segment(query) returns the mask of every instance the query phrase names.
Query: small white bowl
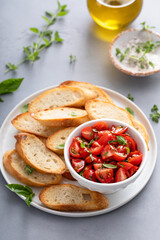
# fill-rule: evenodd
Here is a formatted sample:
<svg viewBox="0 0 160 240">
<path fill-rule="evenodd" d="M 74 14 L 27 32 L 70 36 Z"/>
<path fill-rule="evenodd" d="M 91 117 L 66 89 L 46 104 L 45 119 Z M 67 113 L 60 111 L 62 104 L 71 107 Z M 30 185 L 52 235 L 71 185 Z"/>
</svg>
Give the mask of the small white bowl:
<svg viewBox="0 0 160 240">
<path fill-rule="evenodd" d="M 93 191 L 96 191 L 101 193 L 110 194 L 120 190 L 126 187 L 130 184 L 134 182 L 142 172 L 144 168 L 146 162 L 147 156 L 147 149 L 146 144 L 143 138 L 137 130 L 127 124 L 126 123 L 115 120 L 109 119 L 96 119 L 98 120 L 93 120 L 85 123 L 77 127 L 69 136 L 65 144 L 64 153 L 66 164 L 72 176 L 77 180 L 80 185 L 89 189 Z M 109 128 L 113 125 L 117 126 L 121 125 L 122 126 L 127 126 L 128 128 L 127 132 L 129 133 L 132 138 L 136 141 L 138 150 L 140 150 L 143 154 L 143 159 L 141 164 L 138 170 L 134 175 L 127 179 L 123 181 L 115 183 L 100 183 L 91 181 L 84 178 L 77 173 L 73 168 L 70 161 L 69 150 L 69 148 L 72 142 L 73 138 L 77 136 L 81 136 L 81 130 L 85 127 L 92 126 L 99 121 L 103 121 L 107 123 L 109 127 Z"/>
<path fill-rule="evenodd" d="M 117 36 L 111 43 L 109 49 L 109 55 L 112 62 L 116 68 L 125 73 L 129 75 L 136 76 L 140 76 L 142 77 L 154 74 L 160 71 L 160 47 L 157 47 L 152 55 L 153 63 L 155 63 L 155 67 L 153 69 L 150 65 L 150 67 L 146 69 L 140 69 L 142 68 L 137 69 L 134 65 L 129 65 L 126 60 L 121 61 L 120 63 L 119 57 L 116 56 L 116 48 L 118 48 L 124 53 L 127 47 L 129 41 L 133 40 L 134 39 L 139 39 L 139 41 L 144 42 L 148 41 L 150 37 L 154 42 L 159 41 L 160 41 L 160 34 L 154 32 L 149 30 L 147 31 L 145 30 L 129 29 L 125 31 L 124 31 L 117 35 Z"/>
</svg>

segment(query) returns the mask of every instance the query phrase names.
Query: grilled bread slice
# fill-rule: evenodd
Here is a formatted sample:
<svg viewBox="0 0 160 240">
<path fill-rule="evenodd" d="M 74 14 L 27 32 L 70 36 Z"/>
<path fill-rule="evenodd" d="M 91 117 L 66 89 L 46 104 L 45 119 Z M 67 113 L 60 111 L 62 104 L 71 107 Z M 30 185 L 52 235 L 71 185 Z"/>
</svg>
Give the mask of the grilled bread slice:
<svg viewBox="0 0 160 240">
<path fill-rule="evenodd" d="M 23 160 L 19 155 L 16 150 L 12 150 L 6 152 L 3 157 L 3 163 L 6 170 L 15 178 L 21 182 L 27 185 L 37 187 L 42 187 L 46 186 L 60 183 L 62 176 L 57 174 L 45 174 L 38 172 L 34 169 L 31 170 L 30 166 L 26 164 Z M 28 172 L 27 170 L 28 167 Z M 30 169 L 30 173 L 29 171 Z"/>
<path fill-rule="evenodd" d="M 46 147 L 44 143 L 37 137 L 33 135 L 25 133 L 20 133 L 16 135 L 15 136 L 15 137 L 17 141 L 16 146 L 16 150 L 26 163 L 38 171 L 42 173 L 49 173 L 62 174 L 65 170 L 65 165 L 63 161 L 54 153 L 48 149 Z"/>
<path fill-rule="evenodd" d="M 13 126 L 20 131 L 29 133 L 34 134 L 38 136 L 41 136 L 46 138 L 50 136 L 53 133 L 63 128 L 53 127 L 55 126 L 51 127 L 45 126 L 43 125 L 32 117 L 29 112 L 25 112 L 27 113 L 23 113 L 15 117 L 12 121 Z"/>
<path fill-rule="evenodd" d="M 51 150 L 58 154 L 63 154 L 64 152 L 64 148 L 65 142 L 68 137 L 70 134 L 75 128 L 76 127 L 70 127 L 63 129 L 56 132 L 48 137 L 46 142 L 46 146 Z"/>
<path fill-rule="evenodd" d="M 51 89 L 43 93 L 35 99 L 29 104 L 29 112 L 34 112 L 38 111 L 52 108 L 57 107 L 65 106 L 74 107 L 83 107 L 85 104 L 85 102 L 96 97 L 94 92 L 89 92 L 89 94 L 86 94 L 86 92 L 79 88 L 72 87 L 66 86 L 61 87 L 52 89 Z"/>
<path fill-rule="evenodd" d="M 74 185 L 68 184 L 61 184 L 59 185 L 55 185 L 48 187 L 44 188 L 40 193 L 39 198 L 42 203 L 48 207 L 55 210 L 64 211 L 89 211 L 100 210 L 108 207 L 108 200 L 101 194 L 97 192 L 91 191 L 87 189 L 81 188 Z"/>
<path fill-rule="evenodd" d="M 98 100 L 91 100 L 86 103 L 85 108 L 87 112 L 90 119 L 96 119 L 105 118 L 118 120 L 126 123 L 132 126 L 133 126 L 132 120 L 129 113 L 123 109 L 118 107 L 113 104 Z"/>
<path fill-rule="evenodd" d="M 76 126 L 77 126 L 89 120 L 89 119 L 85 110 L 75 108 L 63 107 L 56 107 L 58 108 L 54 108 L 46 110 L 36 112 L 32 113 L 32 117 L 39 121 L 41 123 L 47 126 L 65 127 Z"/>
<path fill-rule="evenodd" d="M 112 103 L 113 103 L 113 101 L 109 95 L 101 89 L 97 87 L 96 86 L 91 84 L 87 82 L 70 81 L 69 81 L 66 81 L 62 83 L 61 82 L 60 86 L 69 86 L 76 87 L 80 88 L 84 90 L 85 89 L 87 89 L 95 93 L 96 95 L 96 99 L 102 100 L 105 101 Z"/>
</svg>

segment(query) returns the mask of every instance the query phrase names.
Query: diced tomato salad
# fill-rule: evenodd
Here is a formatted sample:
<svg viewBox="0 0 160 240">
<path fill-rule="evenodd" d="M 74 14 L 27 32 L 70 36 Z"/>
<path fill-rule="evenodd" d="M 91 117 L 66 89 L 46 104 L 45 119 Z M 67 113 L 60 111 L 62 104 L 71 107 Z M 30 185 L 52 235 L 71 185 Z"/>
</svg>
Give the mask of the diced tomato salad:
<svg viewBox="0 0 160 240">
<path fill-rule="evenodd" d="M 137 149 L 137 145 L 135 141 L 127 132 L 128 128 L 123 126 L 113 126 L 109 128 L 106 122 L 100 121 L 91 126 L 82 128 L 81 135 L 74 138 L 72 143 L 70 146 L 69 151 L 71 163 L 75 171 L 83 177 L 91 181 L 103 183 L 113 183 L 122 181 L 132 176 L 138 169 L 141 163 L 143 158 L 143 154 Z"/>
</svg>

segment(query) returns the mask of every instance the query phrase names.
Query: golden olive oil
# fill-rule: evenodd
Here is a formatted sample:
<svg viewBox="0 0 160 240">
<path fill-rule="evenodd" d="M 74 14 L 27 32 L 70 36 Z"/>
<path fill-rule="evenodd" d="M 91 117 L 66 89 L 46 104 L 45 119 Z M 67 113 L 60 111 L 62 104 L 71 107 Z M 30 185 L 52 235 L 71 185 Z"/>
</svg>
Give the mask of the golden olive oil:
<svg viewBox="0 0 160 240">
<path fill-rule="evenodd" d="M 101 26 L 108 29 L 115 30 L 119 29 L 123 27 L 133 21 L 139 14 L 141 10 L 143 2 L 143 0 L 87 0 L 88 8 L 91 15 L 95 22 Z"/>
</svg>

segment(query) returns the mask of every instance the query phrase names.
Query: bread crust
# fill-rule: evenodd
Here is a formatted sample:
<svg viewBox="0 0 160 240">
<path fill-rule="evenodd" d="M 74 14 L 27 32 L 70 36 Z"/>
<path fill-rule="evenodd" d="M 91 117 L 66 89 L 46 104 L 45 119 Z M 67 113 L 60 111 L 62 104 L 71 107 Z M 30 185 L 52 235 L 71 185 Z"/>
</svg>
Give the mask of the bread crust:
<svg viewBox="0 0 160 240">
<path fill-rule="evenodd" d="M 85 88 L 95 92 L 96 96 L 96 99 L 102 100 L 114 104 L 112 98 L 105 92 L 101 89 L 94 85 L 87 82 L 83 82 L 75 81 L 67 80 L 69 81 L 65 81 L 60 84 L 60 86 L 69 86 L 78 87 L 83 89 Z"/>
<path fill-rule="evenodd" d="M 38 136 L 44 137 L 46 138 L 48 137 L 55 132 L 63 128 L 59 127 L 55 127 L 53 126 L 51 127 L 45 126 L 33 118 L 29 112 L 25 112 L 27 113 L 22 113 L 16 116 L 11 122 L 15 128 L 19 130 L 20 131 L 29 133 L 34 134 Z M 26 121 L 27 119 L 27 123 L 26 125 Z"/>
<path fill-rule="evenodd" d="M 87 189 L 81 188 L 71 184 L 59 184 L 61 185 L 56 185 L 44 188 L 40 193 L 39 196 L 40 201 L 45 205 L 50 208 L 55 210 L 62 211 L 92 211 L 101 210 L 108 207 L 108 199 L 101 194 L 97 192 L 91 191 Z M 77 192 L 77 196 L 79 192 L 80 192 L 85 195 L 89 195 L 91 199 L 88 201 L 89 200 L 84 200 L 83 203 L 76 203 L 77 198 L 76 200 L 75 198 L 75 203 L 68 203 L 64 204 L 60 203 L 57 204 L 55 203 L 51 200 L 47 198 L 48 192 L 50 191 L 54 192 L 57 190 L 55 189 L 60 189 L 61 191 L 67 189 L 70 194 Z"/>
<path fill-rule="evenodd" d="M 69 128 L 65 128 L 58 131 L 54 133 L 47 138 L 46 144 L 47 148 L 48 148 L 58 154 L 62 154 L 64 153 L 64 149 L 58 149 L 58 146 L 62 144 L 65 144 L 65 142 L 69 135 L 75 128 L 76 127 L 67 127 Z"/>
<path fill-rule="evenodd" d="M 31 176 L 26 174 L 24 168 L 23 160 L 19 157 L 17 152 L 15 151 L 17 150 L 12 150 L 6 152 L 3 157 L 3 163 L 6 170 L 15 178 L 24 184 L 35 187 L 42 187 L 60 183 L 61 179 L 62 181 L 62 176 L 57 174 L 44 174 L 38 173 L 38 175 L 42 175 L 42 178 L 49 177 L 48 182 L 42 181 L 38 181 L 36 170 L 32 173 L 32 177 Z M 18 163 L 20 165 L 15 166 L 14 162 L 14 158 L 17 154 Z M 19 167 L 22 171 L 20 172 L 18 171 Z M 34 179 L 33 177 L 34 175 L 35 177 Z"/>
<path fill-rule="evenodd" d="M 35 112 L 31 114 L 33 118 L 40 122 L 41 123 L 46 126 L 66 127 L 72 127 L 77 126 L 85 122 L 89 121 L 89 119 L 86 111 L 84 110 L 78 109 L 81 114 L 82 115 L 72 117 L 71 115 L 65 118 L 64 118 L 62 113 L 62 117 L 56 118 L 47 118 L 47 114 L 51 112 L 52 111 L 53 113 L 57 111 L 55 110 L 68 110 L 70 113 L 78 110 L 74 108 L 61 107 L 57 107 L 57 108 L 48 109 L 41 111 Z M 46 115 L 46 119 L 42 119 L 41 115 L 44 114 Z"/>
<path fill-rule="evenodd" d="M 26 163 L 38 171 L 38 172 L 45 173 L 63 174 L 65 171 L 65 165 L 63 161 L 54 153 L 48 149 L 46 147 L 44 143 L 35 136 L 30 134 L 24 133 L 20 133 L 16 135 L 15 136 L 15 137 L 17 141 L 15 147 L 18 153 Z M 43 152 L 45 152 L 50 155 L 51 155 L 51 161 L 55 161 L 55 160 L 52 159 L 56 159 L 56 161 L 60 165 L 58 166 L 60 167 L 55 169 L 53 166 L 49 168 L 46 168 L 46 162 L 44 158 L 43 161 L 40 162 L 43 164 L 39 165 L 38 163 L 39 159 L 36 158 L 37 152 L 34 152 L 34 153 L 31 151 L 33 147 L 30 144 L 29 150 L 30 148 L 30 152 L 27 152 L 25 148 L 26 144 L 26 141 L 28 144 L 28 140 L 30 143 L 33 139 L 36 143 L 37 144 L 41 146 L 41 149 L 38 150 L 42 153 L 42 157 L 44 155 Z M 57 166 L 57 163 L 56 164 Z"/>
<path fill-rule="evenodd" d="M 99 118 L 105 118 L 104 108 L 104 106 L 110 108 L 114 109 L 114 114 L 117 110 L 117 118 L 113 117 L 112 117 L 111 113 L 107 113 L 106 119 L 107 118 L 116 119 L 120 121 L 120 120 L 130 125 L 133 126 L 133 123 L 132 118 L 131 118 L 129 113 L 125 110 L 124 109 L 117 106 L 111 103 L 108 103 L 104 101 L 96 100 L 90 100 L 85 104 L 85 108 L 87 112 L 88 116 L 91 120 L 97 119 Z M 94 105 L 98 105 L 97 108 L 99 110 L 103 109 L 103 114 L 104 116 L 102 117 L 101 116 L 99 113 L 95 114 L 92 109 L 93 104 Z M 119 119 L 120 114 L 122 116 L 123 116 L 121 119 Z M 125 115 L 125 118 L 124 116 Z"/>
</svg>

